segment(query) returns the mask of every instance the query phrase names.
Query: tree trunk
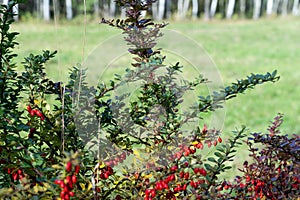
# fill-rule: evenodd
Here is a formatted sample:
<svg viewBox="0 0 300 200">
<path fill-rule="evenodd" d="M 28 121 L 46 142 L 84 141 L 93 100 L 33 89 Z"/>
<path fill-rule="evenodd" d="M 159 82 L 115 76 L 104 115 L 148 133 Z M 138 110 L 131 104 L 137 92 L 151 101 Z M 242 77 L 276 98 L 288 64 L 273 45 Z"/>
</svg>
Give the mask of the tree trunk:
<svg viewBox="0 0 300 200">
<path fill-rule="evenodd" d="M 166 3 L 166 17 L 167 19 L 171 18 L 172 14 L 172 9 L 171 11 L 172 4 L 172 0 L 167 0 Z"/>
<path fill-rule="evenodd" d="M 288 0 L 283 0 L 282 5 L 282 10 L 281 8 L 282 14 L 281 12 L 282 16 L 286 16 L 288 12 Z"/>
<path fill-rule="evenodd" d="M 157 20 L 158 14 L 158 1 L 156 1 L 156 2 L 152 4 L 152 16 L 154 20 Z"/>
<path fill-rule="evenodd" d="M 204 15 L 205 20 L 210 20 L 210 0 L 205 0 Z"/>
<path fill-rule="evenodd" d="M 178 0 L 177 5 L 177 14 L 179 19 L 182 19 L 183 17 L 183 5 L 184 1 L 183 3 L 184 0 Z"/>
<path fill-rule="evenodd" d="M 66 0 L 66 16 L 68 20 L 71 20 L 73 17 L 72 4 L 72 0 Z"/>
<path fill-rule="evenodd" d="M 19 17 L 19 4 L 17 4 L 13 7 L 13 11 L 15 15 L 14 16 L 14 20 L 18 21 Z"/>
<path fill-rule="evenodd" d="M 187 14 L 189 6 L 190 0 L 184 0 L 183 7 L 183 17 L 185 18 Z"/>
<path fill-rule="evenodd" d="M 158 7 L 158 20 L 162 20 L 164 17 L 165 9 L 166 1 L 164 0 L 159 0 Z"/>
<path fill-rule="evenodd" d="M 2 4 L 4 5 L 8 5 L 8 1 L 10 0 L 3 0 Z"/>
<path fill-rule="evenodd" d="M 278 9 L 280 1 L 281 0 L 275 0 L 274 4 L 273 5 L 273 13 L 277 14 L 278 13 Z"/>
<path fill-rule="evenodd" d="M 236 0 L 229 0 L 227 8 L 226 17 L 227 19 L 231 19 L 232 16 L 234 11 L 235 1 Z"/>
<path fill-rule="evenodd" d="M 43 0 L 42 6 L 44 7 L 42 7 L 43 13 L 43 17 L 45 21 L 49 21 L 50 19 L 50 0 Z"/>
<path fill-rule="evenodd" d="M 274 4 L 273 0 L 268 0 L 267 3 L 266 13 L 268 16 L 272 15 L 273 7 L 273 2 Z"/>
<path fill-rule="evenodd" d="M 218 0 L 212 0 L 210 8 L 210 16 L 213 18 L 215 16 L 216 10 L 218 4 Z"/>
<path fill-rule="evenodd" d="M 93 3 L 94 10 L 94 14 L 97 18 L 99 16 L 100 12 L 99 5 L 99 1 L 98 0 L 94 0 L 94 5 Z"/>
<path fill-rule="evenodd" d="M 198 0 L 192 0 L 192 18 L 195 19 L 198 17 L 198 9 L 199 7 Z"/>
<path fill-rule="evenodd" d="M 294 0 L 293 6 L 292 13 L 294 16 L 299 16 L 300 15 L 299 8 L 299 0 Z"/>
<path fill-rule="evenodd" d="M 245 17 L 246 5 L 246 0 L 240 0 L 240 15 L 244 18 Z"/>
<path fill-rule="evenodd" d="M 258 19 L 260 16 L 261 2 L 261 0 L 254 0 L 254 6 L 253 15 L 253 19 Z"/>
<path fill-rule="evenodd" d="M 116 13 L 116 2 L 113 0 L 111 0 L 110 5 L 109 11 L 109 15 L 112 17 L 114 17 Z"/>
</svg>

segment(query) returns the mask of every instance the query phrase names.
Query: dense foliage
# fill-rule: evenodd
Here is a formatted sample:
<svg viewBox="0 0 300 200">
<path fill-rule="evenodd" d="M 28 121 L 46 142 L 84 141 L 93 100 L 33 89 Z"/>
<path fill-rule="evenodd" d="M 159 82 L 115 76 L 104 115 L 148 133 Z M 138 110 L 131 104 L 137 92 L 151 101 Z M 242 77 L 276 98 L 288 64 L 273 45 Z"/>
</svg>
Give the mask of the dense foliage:
<svg viewBox="0 0 300 200">
<path fill-rule="evenodd" d="M 14 48 L 17 44 L 16 39 L 17 33 L 10 31 L 10 26 L 13 22 L 13 7 L 19 1 L 10 1 L 9 6 L 2 6 L 0 12 L 1 16 L 0 95 L 0 198 L 19 199 L 33 198 L 46 199 L 172 199 L 243 199 L 247 198 L 266 199 L 296 199 L 299 195 L 299 137 L 280 134 L 279 127 L 282 122 L 282 115 L 277 115 L 267 134 L 256 133 L 251 135 L 247 141 L 252 159 L 244 164 L 241 175 L 234 180 L 221 180 L 220 175 L 230 168 L 230 164 L 237 152 L 237 148 L 247 136 L 245 127 L 233 132 L 230 139 L 223 141 L 220 131 L 199 124 L 195 127 L 185 128 L 187 124 L 196 119 L 201 119 L 200 114 L 214 111 L 222 107 L 223 102 L 232 98 L 245 91 L 265 82 L 276 82 L 279 78 L 275 73 L 253 74 L 207 96 L 199 96 L 197 104 L 187 108 L 181 107 L 186 92 L 205 84 L 208 80 L 201 76 L 191 80 L 177 80 L 183 68 L 179 63 L 168 66 L 164 64 L 164 57 L 156 46 L 157 39 L 162 36 L 160 30 L 167 24 L 156 24 L 150 19 L 142 18 L 141 12 L 151 6 L 154 1 L 117 0 L 118 5 L 127 8 L 125 20 L 102 20 L 102 22 L 122 30 L 125 40 L 129 45 L 129 53 L 133 55 L 132 67 L 127 69 L 124 75 L 117 75 L 108 83 L 100 83 L 96 86 L 89 86 L 85 79 L 85 70 L 78 67 L 72 67 L 67 83 L 53 81 L 45 74 L 45 63 L 54 57 L 56 52 L 45 51 L 39 55 L 29 55 L 21 65 L 25 68 L 20 72 L 16 71 Z M 133 92 L 125 90 L 121 95 L 114 96 L 113 92 L 127 88 L 132 83 L 139 83 L 139 88 Z M 217 146 L 213 150 L 214 155 L 206 159 L 202 153 L 213 146 Z"/>
</svg>

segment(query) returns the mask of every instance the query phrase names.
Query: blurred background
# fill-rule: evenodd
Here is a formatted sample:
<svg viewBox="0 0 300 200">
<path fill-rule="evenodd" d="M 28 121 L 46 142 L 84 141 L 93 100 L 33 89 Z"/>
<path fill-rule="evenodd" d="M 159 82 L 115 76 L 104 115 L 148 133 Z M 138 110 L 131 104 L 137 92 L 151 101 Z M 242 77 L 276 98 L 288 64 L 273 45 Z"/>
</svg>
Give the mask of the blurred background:
<svg viewBox="0 0 300 200">
<path fill-rule="evenodd" d="M 226 116 L 223 129 L 225 137 L 230 135 L 232 130 L 246 124 L 250 132 L 265 132 L 273 118 L 279 112 L 284 114 L 284 123 L 282 127 L 282 132 L 290 134 L 299 134 L 300 126 L 300 39 L 300 13 L 299 0 L 158 0 L 144 15 L 169 23 L 167 29 L 175 30 L 197 43 L 206 51 L 207 55 L 217 67 L 222 78 L 225 86 L 252 73 L 264 73 L 276 70 L 281 77 L 280 81 L 274 84 L 268 83 L 260 86 L 227 102 L 226 107 Z M 16 62 L 21 63 L 24 57 L 31 53 L 39 53 L 43 50 L 59 50 L 56 58 L 47 64 L 47 72 L 52 79 L 58 81 L 67 79 L 68 69 L 77 64 L 81 63 L 105 41 L 114 35 L 120 34 L 120 31 L 100 23 L 102 17 L 109 19 L 120 17 L 125 17 L 125 11 L 119 8 L 113 0 L 29 0 L 15 8 L 17 23 L 13 26 L 14 30 L 21 33 L 17 40 L 20 44 L 17 50 L 19 57 Z M 198 56 L 193 48 L 185 48 L 185 55 Z M 115 74 L 123 71 L 116 68 L 107 75 L 108 80 Z M 99 64 L 106 55 L 99 55 Z M 239 166 L 240 162 L 236 162 L 233 167 Z M 7 0 L 1 2 L 7 4 Z M 173 64 L 177 62 L 175 57 Z"/>
<path fill-rule="evenodd" d="M 178 18 L 177 19 L 191 18 L 195 19 L 200 18 L 204 18 L 207 20 L 214 18 L 225 18 L 229 19 L 234 18 L 250 18 L 257 19 L 263 16 L 278 15 L 285 16 L 289 14 L 296 16 L 299 16 L 299 0 L 158 0 L 149 10 L 147 14 L 152 16 L 155 20 L 170 19 Z M 18 9 L 17 7 L 15 11 L 20 13 L 20 18 L 25 18 L 29 16 L 33 16 L 41 18 L 48 21 L 56 17 L 70 20 L 79 16 L 85 13 L 98 17 L 117 16 L 125 16 L 125 10 L 120 9 L 113 0 L 62 0 L 29 0 L 25 3 L 20 5 Z M 2 3 L 7 4 L 8 0 L 2 0 Z"/>
</svg>

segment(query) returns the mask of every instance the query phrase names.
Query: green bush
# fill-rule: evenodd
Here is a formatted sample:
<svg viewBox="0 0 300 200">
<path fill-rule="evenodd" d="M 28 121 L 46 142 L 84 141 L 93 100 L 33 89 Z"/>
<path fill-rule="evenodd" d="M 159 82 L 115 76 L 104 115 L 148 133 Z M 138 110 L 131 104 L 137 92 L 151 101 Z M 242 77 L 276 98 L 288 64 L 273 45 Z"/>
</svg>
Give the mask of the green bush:
<svg viewBox="0 0 300 200">
<path fill-rule="evenodd" d="M 85 70 L 75 66 L 70 70 L 68 83 L 52 81 L 45 73 L 45 63 L 55 56 L 55 52 L 44 51 L 41 55 L 28 55 L 22 64 L 24 68 L 22 72 L 16 72 L 14 49 L 18 43 L 14 41 L 18 33 L 10 31 L 10 25 L 14 22 L 12 9 L 19 1 L 10 1 L 9 5 L 1 7 L 0 97 L 0 138 L 0 197 L 4 199 L 91 199 L 181 199 L 185 198 L 196 199 L 238 199 L 243 198 L 278 199 L 282 198 L 295 199 L 299 196 L 299 137 L 289 138 L 280 134 L 278 128 L 281 122 L 281 116 L 277 117 L 268 134 L 254 134 L 248 141 L 251 155 L 254 159 L 252 164 L 244 163 L 243 177 L 237 177 L 235 181 L 220 180 L 219 175 L 230 168 L 228 164 L 236 154 L 236 149 L 246 136 L 244 127 L 235 131 L 229 140 L 223 142 L 219 130 L 210 129 L 206 126 L 183 128 L 195 119 L 201 119 L 200 114 L 207 112 L 213 112 L 221 107 L 224 102 L 257 85 L 267 82 L 276 82 L 279 78 L 275 73 L 253 74 L 205 97 L 199 95 L 196 104 L 183 113 L 180 109 L 186 92 L 206 84 L 208 80 L 200 76 L 191 81 L 178 79 L 183 70 L 179 63 L 168 66 L 164 64 L 164 57 L 156 46 L 156 40 L 163 35 L 159 31 L 167 24 L 156 24 L 150 19 L 141 19 L 141 11 L 146 10 L 154 1 L 117 0 L 119 5 L 127 8 L 127 18 L 123 20 L 103 20 L 101 22 L 121 29 L 129 46 L 129 53 L 133 55 L 132 67 L 127 69 L 123 76 L 117 75 L 108 83 L 102 83 L 95 86 L 89 86 L 86 81 Z M 139 83 L 139 88 L 133 92 L 127 91 L 119 96 L 114 96 L 113 92 L 123 88 L 132 83 Z M 214 149 L 214 156 L 205 159 L 201 150 L 209 148 L 213 145 L 218 147 Z M 253 147 L 253 143 L 262 143 L 263 147 L 260 153 Z"/>
</svg>

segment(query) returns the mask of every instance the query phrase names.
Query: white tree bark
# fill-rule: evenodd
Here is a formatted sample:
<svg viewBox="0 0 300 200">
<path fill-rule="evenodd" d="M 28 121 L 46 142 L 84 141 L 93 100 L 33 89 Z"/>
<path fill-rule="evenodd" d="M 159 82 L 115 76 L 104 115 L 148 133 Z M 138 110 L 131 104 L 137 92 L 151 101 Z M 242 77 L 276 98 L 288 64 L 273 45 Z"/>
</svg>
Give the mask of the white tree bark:
<svg viewBox="0 0 300 200">
<path fill-rule="evenodd" d="M 115 17 L 116 7 L 116 2 L 113 0 L 110 1 L 109 15 L 113 17 L 114 15 Z"/>
<path fill-rule="evenodd" d="M 8 5 L 8 1 L 10 0 L 3 0 L 2 4 L 7 5 Z"/>
<path fill-rule="evenodd" d="M 240 0 L 240 15 L 243 17 L 245 17 L 246 7 L 246 0 Z"/>
<path fill-rule="evenodd" d="M 226 13 L 226 18 L 229 19 L 232 17 L 234 11 L 235 1 L 236 0 L 229 0 Z"/>
<path fill-rule="evenodd" d="M 73 17 L 72 4 L 72 0 L 66 0 L 66 16 L 68 20 L 71 20 Z"/>
<path fill-rule="evenodd" d="M 273 6 L 273 13 L 277 14 L 278 13 L 278 9 L 280 1 L 281 0 L 275 0 Z"/>
<path fill-rule="evenodd" d="M 158 9 L 158 20 L 162 20 L 164 16 L 165 10 L 166 0 L 159 0 Z"/>
<path fill-rule="evenodd" d="M 273 9 L 273 5 L 274 1 L 272 0 L 268 0 L 267 3 L 266 13 L 268 16 L 272 15 Z"/>
<path fill-rule="evenodd" d="M 184 0 L 183 9 L 183 17 L 185 18 L 187 14 L 190 2 L 190 0 Z"/>
<path fill-rule="evenodd" d="M 282 14 L 281 12 L 282 16 L 286 16 L 288 12 L 288 0 L 283 0 L 282 5 L 282 10 L 281 8 Z"/>
<path fill-rule="evenodd" d="M 183 6 L 184 0 L 178 0 L 177 5 L 177 14 L 179 19 L 182 19 L 183 17 Z"/>
<path fill-rule="evenodd" d="M 192 18 L 196 19 L 198 16 L 198 6 L 199 8 L 198 0 L 192 0 Z"/>
<path fill-rule="evenodd" d="M 218 0 L 212 0 L 210 8 L 210 16 L 213 18 L 215 16 L 216 10 L 218 4 Z"/>
<path fill-rule="evenodd" d="M 157 20 L 158 14 L 158 1 L 156 1 L 156 2 L 152 4 L 152 16 L 154 20 Z"/>
<path fill-rule="evenodd" d="M 254 0 L 254 6 L 253 15 L 253 19 L 258 19 L 260 16 L 261 2 L 261 0 Z"/>
<path fill-rule="evenodd" d="M 94 0 L 94 5 L 93 3 L 94 10 L 94 14 L 97 18 L 99 16 L 100 12 L 99 5 L 99 1 L 98 0 Z"/>
<path fill-rule="evenodd" d="M 300 15 L 299 6 L 299 0 L 294 0 L 293 5 L 292 14 L 295 16 L 299 16 Z"/>
<path fill-rule="evenodd" d="M 14 20 L 18 21 L 19 17 L 19 4 L 16 4 L 13 8 L 13 12 L 15 15 L 14 16 Z"/>
<path fill-rule="evenodd" d="M 204 10 L 204 16 L 205 20 L 210 20 L 210 16 L 211 18 L 210 13 L 210 0 L 205 0 L 205 2 L 204 7 L 205 5 Z"/>
<path fill-rule="evenodd" d="M 43 7 L 42 11 L 43 9 L 43 17 L 45 21 L 49 21 L 50 19 L 50 0 L 43 0 L 42 7 L 43 5 L 42 9 Z"/>
</svg>

